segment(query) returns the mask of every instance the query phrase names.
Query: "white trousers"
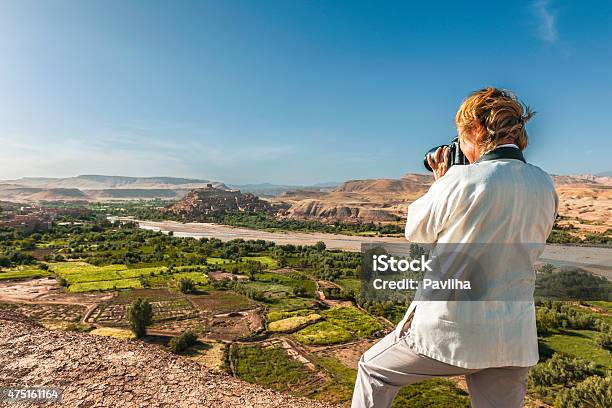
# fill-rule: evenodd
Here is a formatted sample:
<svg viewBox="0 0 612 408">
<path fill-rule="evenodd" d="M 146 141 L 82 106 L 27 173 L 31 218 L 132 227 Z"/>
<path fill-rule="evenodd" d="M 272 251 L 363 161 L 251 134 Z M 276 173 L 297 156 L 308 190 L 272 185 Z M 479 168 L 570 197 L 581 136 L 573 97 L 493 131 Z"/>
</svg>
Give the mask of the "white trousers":
<svg viewBox="0 0 612 408">
<path fill-rule="evenodd" d="M 481 369 L 468 369 L 447 364 L 417 353 L 408 346 L 405 334 L 398 336 L 395 330 L 364 353 L 360 360 L 352 401 L 352 408 L 389 408 L 399 390 L 404 386 L 436 377 L 441 377 L 465 375 L 471 399 L 471 405 L 475 408 L 522 408 L 527 386 L 527 375 L 528 367 L 501 367 Z"/>
</svg>

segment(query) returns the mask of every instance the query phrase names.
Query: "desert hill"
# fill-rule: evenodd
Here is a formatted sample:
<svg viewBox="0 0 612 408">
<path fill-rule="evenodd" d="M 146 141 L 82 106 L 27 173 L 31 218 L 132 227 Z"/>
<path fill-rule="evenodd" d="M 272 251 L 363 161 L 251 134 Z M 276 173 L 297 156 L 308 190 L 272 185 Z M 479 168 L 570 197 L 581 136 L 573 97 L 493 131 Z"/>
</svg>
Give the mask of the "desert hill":
<svg viewBox="0 0 612 408">
<path fill-rule="evenodd" d="M 206 180 L 169 177 L 136 177 L 93 175 L 81 175 L 76 177 L 60 178 L 28 177 L 12 180 L 0 181 L 0 200 L 19 202 L 36 201 L 62 201 L 85 200 L 91 201 L 112 200 L 148 199 L 179 199 L 192 190 L 210 185 L 222 189 L 228 189 L 223 183 Z"/>
<path fill-rule="evenodd" d="M 168 177 L 138 177 L 95 175 L 79 175 L 79 176 L 64 178 L 49 178 L 27 177 L 14 180 L 8 180 L 2 183 L 10 183 L 28 187 L 51 188 L 77 188 L 83 190 L 127 188 L 139 189 L 146 188 L 171 188 L 189 186 L 195 187 L 197 185 L 204 186 L 209 183 L 217 184 L 217 187 L 223 186 L 222 183 L 215 183 L 209 180 Z"/>
<path fill-rule="evenodd" d="M 156 346 L 137 341 L 125 341 L 82 333 L 51 331 L 28 320 L 25 316 L 0 310 L 0 386 L 20 385 L 58 387 L 63 389 L 62 403 L 56 405 L 66 407 L 191 407 L 195 406 L 214 407 L 300 407 L 309 408 L 328 406 L 322 403 L 279 393 L 236 379 L 225 374 L 213 372 L 191 360 L 171 354 Z"/>
<path fill-rule="evenodd" d="M 286 214 L 290 218 L 333 222 L 337 220 L 345 222 L 386 222 L 405 217 L 408 205 L 426 192 L 433 181 L 431 174 L 412 174 L 408 173 L 399 179 L 384 179 L 352 180 L 343 183 L 330 192 L 315 192 L 307 190 L 292 190 L 272 200 L 287 203 L 290 207 Z M 560 224 L 568 224 L 588 232 L 603 232 L 612 227 L 612 177 L 607 177 L 588 175 L 572 176 L 562 176 L 552 175 L 560 200 L 559 212 L 563 219 Z"/>
<path fill-rule="evenodd" d="M 602 233 L 612 228 L 612 177 L 606 177 L 589 175 L 577 176 L 555 176 L 552 177 L 559 197 L 559 213 L 563 218 L 558 224 L 575 227 L 583 231 Z"/>
<path fill-rule="evenodd" d="M 264 212 L 292 219 L 312 220 L 331 223 L 339 221 L 353 223 L 382 222 L 394 222 L 405 217 L 408 205 L 426 192 L 433 181 L 431 174 L 419 174 L 409 173 L 398 179 L 380 179 L 350 180 L 340 184 L 328 183 L 304 187 L 264 183 L 244 185 L 247 191 L 231 190 L 223 183 L 199 179 L 164 177 L 133 177 L 94 175 L 84 175 L 66 178 L 23 178 L 15 180 L 0 181 L 0 200 L 16 202 L 41 201 L 92 201 L 150 199 L 180 200 L 170 211 L 190 219 L 219 210 Z M 604 232 L 612 227 L 612 177 L 597 175 L 552 175 L 560 198 L 560 224 L 587 232 Z M 219 197 L 205 196 L 200 192 L 212 187 Z M 260 196 L 268 196 L 270 200 L 261 200 Z M 226 196 L 220 191 L 230 191 Z M 193 190 L 201 193 L 190 194 Z"/>
<path fill-rule="evenodd" d="M 416 174 L 408 174 L 399 179 L 376 179 L 352 180 L 342 183 L 331 191 L 327 192 L 304 190 L 296 190 L 290 191 L 272 200 L 274 201 L 286 203 L 291 206 L 287 212 L 287 217 L 295 219 L 316 220 L 327 222 L 341 221 L 346 222 L 393 222 L 405 216 L 407 205 L 426 192 L 433 181 L 432 175 Z"/>
<path fill-rule="evenodd" d="M 380 179 L 352 180 L 344 182 L 333 190 L 333 192 L 358 193 L 383 194 L 393 193 L 400 194 L 408 194 L 412 195 L 416 193 L 422 193 L 426 191 L 433 181 L 433 176 L 426 174 L 407 174 L 399 179 Z"/>
</svg>

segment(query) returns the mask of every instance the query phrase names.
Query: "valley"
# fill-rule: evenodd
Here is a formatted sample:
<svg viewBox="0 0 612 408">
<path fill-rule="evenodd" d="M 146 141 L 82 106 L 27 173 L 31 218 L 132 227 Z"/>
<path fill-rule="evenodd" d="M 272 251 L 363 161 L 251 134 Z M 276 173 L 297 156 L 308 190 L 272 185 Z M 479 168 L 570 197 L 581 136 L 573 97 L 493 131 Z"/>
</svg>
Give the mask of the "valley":
<svg viewBox="0 0 612 408">
<path fill-rule="evenodd" d="M 374 242 L 404 244 L 402 220 L 409 204 L 429 189 L 431 177 L 410 174 L 398 180 L 355 180 L 334 187 L 284 190 L 275 197 L 260 197 L 205 180 L 162 178 L 123 178 L 100 176 L 81 176 L 68 180 L 27 180 L 29 199 L 24 204 L 15 199 L 25 197 L 0 184 L 14 200 L 0 203 L 0 319 L 23 320 L 56 334 L 69 344 L 73 334 L 86 346 L 102 347 L 104 354 L 113 354 L 119 341 L 148 347 L 141 353 L 165 355 L 196 366 L 205 378 L 213 373 L 227 378 L 227 382 L 244 381 L 283 393 L 265 398 L 303 398 L 295 406 L 309 406 L 309 401 L 348 406 L 360 355 L 394 327 L 406 311 L 409 299 L 396 302 L 368 299 L 359 279 L 362 245 Z M 562 212 L 539 263 L 536 284 L 538 331 L 542 361 L 531 372 L 527 407 L 544 407 L 572 397 L 569 390 L 605 380 L 607 370 L 612 369 L 610 349 L 612 257 L 609 222 L 609 178 L 570 177 L 556 178 Z M 402 389 L 393 407 L 415 406 L 469 407 L 466 383 L 460 378 L 428 380 Z M 139 340 L 131 328 L 130 311 L 136 301 L 151 304 L 152 317 L 144 337 Z M 189 333 L 196 341 L 179 352 L 170 345 Z M 580 373 L 571 381 L 558 376 L 558 366 Z M 49 191 L 62 193 L 61 200 L 47 200 Z M 0 361 L 10 355 L 10 350 L 0 348 Z M 206 392 L 211 401 L 222 397 Z M 57 379 L 65 374 L 53 371 Z M 139 392 L 151 392 L 144 385 Z"/>
<path fill-rule="evenodd" d="M 371 241 L 372 237 L 294 232 L 270 232 L 211 224 L 140 221 L 136 223 L 128 219 L 93 217 L 85 213 L 69 222 L 55 220 L 50 228 L 39 232 L 7 227 L 0 231 L 0 318 L 26 320 L 40 324 L 64 342 L 73 334 L 86 347 L 110 347 L 102 353 L 112 355 L 122 343 L 147 345 L 139 352 L 172 356 L 168 343 L 188 332 L 196 333 L 197 342 L 175 357 L 187 364 L 195 363 L 203 375 L 229 376 L 227 382 L 241 380 L 300 397 L 346 406 L 351 396 L 359 355 L 392 329 L 405 312 L 407 304 L 368 300 L 362 296 L 359 276 L 361 243 Z M 543 264 L 541 290 L 557 288 L 556 277 L 572 280 L 575 299 L 563 298 L 538 304 L 538 314 L 542 362 L 536 367 L 527 407 L 552 405 L 564 382 L 544 383 L 538 376 L 552 358 L 589 358 L 596 364 L 583 375 L 595 375 L 612 366 L 612 359 L 603 338 L 612 323 L 611 300 L 591 299 L 594 285 L 600 285 L 604 294 L 610 292 L 610 281 L 584 277 L 573 269 L 562 266 L 567 259 L 581 266 L 597 265 L 610 270 L 610 249 L 575 246 L 549 246 L 544 257 L 557 265 Z M 470 406 L 465 384 L 458 378 L 425 381 L 402 389 L 394 407 L 428 404 L 445 407 Z M 137 299 L 146 299 L 152 306 L 153 317 L 144 338 L 137 340 L 130 329 L 129 310 Z M 41 365 L 58 378 L 64 377 L 52 363 Z M 0 361 L 11 354 L 5 343 L 0 348 Z M 568 365 L 582 364 L 581 360 L 563 360 Z M 403 240 L 397 237 L 376 237 L 386 241 Z M 113 344 L 98 339 L 111 337 Z"/>
</svg>

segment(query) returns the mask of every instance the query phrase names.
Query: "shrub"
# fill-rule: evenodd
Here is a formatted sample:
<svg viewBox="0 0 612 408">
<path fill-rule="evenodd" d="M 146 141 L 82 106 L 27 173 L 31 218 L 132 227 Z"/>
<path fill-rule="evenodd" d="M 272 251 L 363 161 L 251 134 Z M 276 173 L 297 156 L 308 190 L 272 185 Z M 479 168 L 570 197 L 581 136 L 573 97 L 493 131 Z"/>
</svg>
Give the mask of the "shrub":
<svg viewBox="0 0 612 408">
<path fill-rule="evenodd" d="M 602 333 L 597 336 L 596 341 L 599 346 L 605 350 L 612 351 L 612 334 L 608 332 L 604 333 Z"/>
<path fill-rule="evenodd" d="M 580 408 L 584 407 L 595 408 L 606 408 L 612 406 L 612 377 L 606 377 L 592 376 L 583 381 L 573 388 L 563 391 L 557 398 L 555 402 L 555 407 L 562 408 Z"/>
<path fill-rule="evenodd" d="M 547 334 L 552 332 L 559 328 L 560 322 L 558 315 L 555 311 L 545 308 L 537 308 L 536 315 L 536 322 L 537 330 L 538 334 Z"/>
<path fill-rule="evenodd" d="M 133 301 L 128 311 L 128 317 L 130 328 L 136 336 L 138 338 L 142 338 L 146 333 L 146 327 L 152 323 L 153 317 L 153 311 L 152 306 L 147 299 L 143 299 L 139 298 Z"/>
<path fill-rule="evenodd" d="M 539 335 L 562 329 L 592 330 L 603 331 L 608 331 L 608 325 L 602 320 L 597 318 L 591 314 L 578 310 L 570 304 L 557 301 L 546 301 L 542 302 L 538 302 L 538 307 L 536 313 L 536 321 Z"/>
<path fill-rule="evenodd" d="M 195 285 L 194 281 L 188 278 L 181 278 L 179 284 L 179 288 L 180 292 L 185 293 L 190 293 L 194 291 L 195 289 Z"/>
<path fill-rule="evenodd" d="M 60 286 L 65 287 L 69 286 L 68 285 L 68 283 L 66 279 L 60 276 L 58 276 L 57 275 L 56 280 Z"/>
<path fill-rule="evenodd" d="M 307 295 L 307 290 L 304 286 L 300 285 L 297 285 L 293 287 L 293 294 L 298 297 L 303 297 Z"/>
<path fill-rule="evenodd" d="M 77 332 L 87 332 L 89 331 L 93 328 L 85 324 L 72 322 L 66 325 L 64 330 L 68 331 Z"/>
<path fill-rule="evenodd" d="M 191 346 L 197 343 L 197 337 L 196 333 L 192 330 L 187 330 L 177 337 L 173 337 L 169 342 L 167 348 L 173 353 L 177 354 L 181 354 Z"/>
<path fill-rule="evenodd" d="M 555 353 L 549 360 L 532 368 L 529 372 L 529 379 L 535 386 L 550 386 L 559 384 L 567 386 L 583 380 L 589 376 L 602 374 L 596 367 L 596 364 L 579 358 L 573 358 L 557 353 Z"/>
<path fill-rule="evenodd" d="M 610 300 L 610 291 L 607 287 L 608 282 L 605 278 L 593 275 L 578 269 L 574 270 L 564 270 L 556 272 L 547 268 L 542 268 L 536 277 L 536 295 L 546 297 L 550 297 L 562 299 L 593 300 Z"/>
<path fill-rule="evenodd" d="M 572 243 L 580 243 L 580 238 L 566 231 L 553 229 L 547 240 L 547 243 L 565 244 Z"/>
</svg>

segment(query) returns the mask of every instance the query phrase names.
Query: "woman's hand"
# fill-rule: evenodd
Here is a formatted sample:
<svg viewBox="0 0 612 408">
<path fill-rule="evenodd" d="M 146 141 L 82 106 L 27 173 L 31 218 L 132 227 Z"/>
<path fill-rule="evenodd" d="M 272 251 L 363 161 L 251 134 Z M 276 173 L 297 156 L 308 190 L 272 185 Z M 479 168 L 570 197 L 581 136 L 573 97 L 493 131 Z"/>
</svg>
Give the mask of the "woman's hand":
<svg viewBox="0 0 612 408">
<path fill-rule="evenodd" d="M 427 160 L 430 167 L 433 171 L 435 180 L 437 180 L 443 176 L 447 172 L 448 168 L 448 164 L 447 159 L 449 152 L 449 148 L 446 146 L 437 149 L 433 155 L 428 155 Z"/>
</svg>

